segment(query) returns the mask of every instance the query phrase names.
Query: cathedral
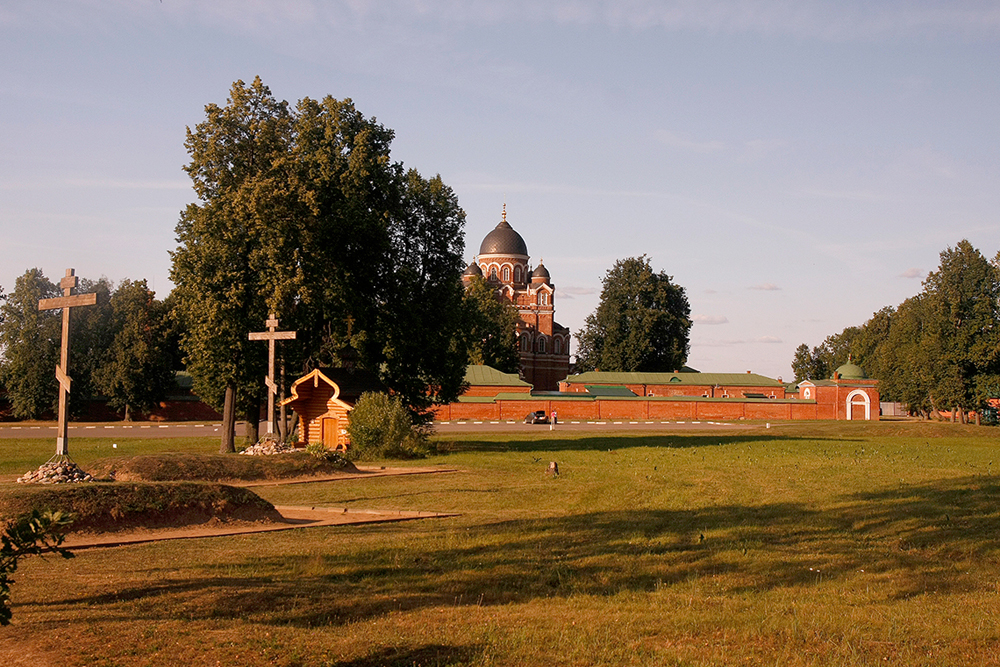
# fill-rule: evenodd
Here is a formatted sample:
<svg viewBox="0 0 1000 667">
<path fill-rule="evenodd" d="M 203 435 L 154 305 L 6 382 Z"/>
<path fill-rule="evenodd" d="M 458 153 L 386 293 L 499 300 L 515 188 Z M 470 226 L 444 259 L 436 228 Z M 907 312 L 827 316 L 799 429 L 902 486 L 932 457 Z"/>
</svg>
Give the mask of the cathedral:
<svg viewBox="0 0 1000 667">
<path fill-rule="evenodd" d="M 555 391 L 569 373 L 570 330 L 554 321 L 555 289 L 548 271 L 541 260 L 532 271 L 526 244 L 521 236 L 506 220 L 506 209 L 504 204 L 502 220 L 482 241 L 478 255 L 463 273 L 463 280 L 466 284 L 475 276 L 481 276 L 496 287 L 498 297 L 514 305 L 518 312 L 517 338 L 520 360 L 520 377 L 532 385 L 536 391 Z"/>
</svg>

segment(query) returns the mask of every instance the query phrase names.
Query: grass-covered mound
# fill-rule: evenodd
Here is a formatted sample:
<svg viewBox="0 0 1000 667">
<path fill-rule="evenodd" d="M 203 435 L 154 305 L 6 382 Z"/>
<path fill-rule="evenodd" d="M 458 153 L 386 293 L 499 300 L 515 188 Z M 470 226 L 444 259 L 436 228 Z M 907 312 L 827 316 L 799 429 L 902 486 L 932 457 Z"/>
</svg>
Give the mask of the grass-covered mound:
<svg viewBox="0 0 1000 667">
<path fill-rule="evenodd" d="M 9 520 L 29 512 L 33 509 L 69 512 L 75 517 L 70 529 L 74 532 L 102 532 L 186 526 L 211 522 L 252 521 L 279 521 L 280 516 L 272 504 L 247 489 L 217 484 L 182 482 L 162 483 L 102 483 L 38 486 L 18 486 L 0 495 L 0 517 Z"/>
<path fill-rule="evenodd" d="M 87 470 L 96 478 L 112 478 L 121 482 L 199 481 L 214 482 L 237 481 L 262 481 L 359 472 L 354 465 L 341 457 L 320 458 L 304 452 L 297 452 L 270 456 L 245 456 L 221 454 L 171 453 L 100 459 L 86 465 Z"/>
</svg>

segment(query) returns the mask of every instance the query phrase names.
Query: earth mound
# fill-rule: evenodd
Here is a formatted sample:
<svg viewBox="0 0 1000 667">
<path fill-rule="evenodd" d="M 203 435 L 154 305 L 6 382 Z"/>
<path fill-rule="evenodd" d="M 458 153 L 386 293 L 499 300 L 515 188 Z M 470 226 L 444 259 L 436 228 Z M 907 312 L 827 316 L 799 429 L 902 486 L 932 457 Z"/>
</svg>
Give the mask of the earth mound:
<svg viewBox="0 0 1000 667">
<path fill-rule="evenodd" d="M 272 504 L 247 489 L 212 483 L 166 482 L 162 483 L 94 483 L 37 487 L 19 487 L 0 496 L 0 516 L 7 521 L 36 509 L 69 512 L 75 517 L 69 532 L 114 532 L 179 527 L 210 523 L 253 522 L 281 522 L 281 517 Z"/>
<path fill-rule="evenodd" d="M 342 457 L 331 453 L 322 459 L 302 451 L 271 456 L 237 456 L 229 454 L 202 454 L 180 453 L 104 458 L 87 465 L 88 471 L 96 478 L 109 478 L 121 482 L 203 481 L 208 482 L 251 482 L 360 473 L 354 464 Z"/>
</svg>

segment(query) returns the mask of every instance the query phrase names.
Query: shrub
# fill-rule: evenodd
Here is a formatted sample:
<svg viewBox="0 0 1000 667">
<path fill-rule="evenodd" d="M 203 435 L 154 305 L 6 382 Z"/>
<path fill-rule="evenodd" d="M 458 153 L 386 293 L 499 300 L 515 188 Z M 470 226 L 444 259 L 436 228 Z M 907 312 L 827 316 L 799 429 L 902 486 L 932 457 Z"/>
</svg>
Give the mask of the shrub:
<svg viewBox="0 0 1000 667">
<path fill-rule="evenodd" d="M 352 445 L 348 451 L 348 457 L 355 460 L 367 460 L 387 458 L 415 458 L 425 456 L 429 450 L 426 434 L 420 429 L 413 426 L 409 412 L 398 397 L 391 397 L 383 393 L 368 392 L 361 395 L 349 416 L 348 431 Z"/>
</svg>

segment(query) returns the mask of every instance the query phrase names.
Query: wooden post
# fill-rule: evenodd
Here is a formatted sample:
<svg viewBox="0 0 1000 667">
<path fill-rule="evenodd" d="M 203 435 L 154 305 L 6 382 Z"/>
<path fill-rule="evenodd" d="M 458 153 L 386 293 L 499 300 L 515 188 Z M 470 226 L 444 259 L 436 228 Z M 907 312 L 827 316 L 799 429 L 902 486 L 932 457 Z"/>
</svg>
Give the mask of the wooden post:
<svg viewBox="0 0 1000 667">
<path fill-rule="evenodd" d="M 264 324 L 268 330 L 264 332 L 249 332 L 249 340 L 268 340 L 268 373 L 265 379 L 268 393 L 267 434 L 273 434 L 274 412 L 274 400 L 277 390 L 277 386 L 274 380 L 275 370 L 275 341 L 281 339 L 295 339 L 297 331 L 277 331 L 278 321 L 272 312 Z"/>
<path fill-rule="evenodd" d="M 72 290 L 79 284 L 74 269 L 70 268 L 60 282 L 60 286 L 63 290 L 63 297 L 40 300 L 38 305 L 39 311 L 62 309 L 61 356 L 60 364 L 56 368 L 56 377 L 60 384 L 59 396 L 56 456 L 68 455 L 67 396 L 71 388 L 71 379 L 68 374 L 69 356 L 70 312 L 71 307 L 95 305 L 97 300 L 97 293 L 92 293 L 72 295 Z"/>
</svg>

